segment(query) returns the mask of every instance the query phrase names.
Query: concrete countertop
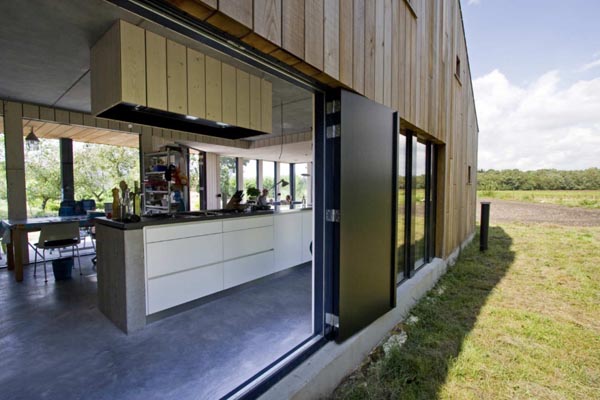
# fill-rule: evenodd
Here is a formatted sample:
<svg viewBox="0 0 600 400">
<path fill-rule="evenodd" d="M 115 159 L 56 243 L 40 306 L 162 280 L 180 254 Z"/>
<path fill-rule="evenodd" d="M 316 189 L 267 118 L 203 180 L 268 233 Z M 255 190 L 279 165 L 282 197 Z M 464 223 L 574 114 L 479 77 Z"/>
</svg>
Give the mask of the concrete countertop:
<svg viewBox="0 0 600 400">
<path fill-rule="evenodd" d="M 105 217 L 98 217 L 94 218 L 95 223 L 122 230 L 130 230 L 141 229 L 146 226 L 160 225 L 191 222 L 206 221 L 233 218 L 240 218 L 265 215 L 283 214 L 306 211 L 312 210 L 312 207 L 289 209 L 288 208 L 282 209 L 276 205 L 274 209 L 268 210 L 234 213 L 226 213 L 217 215 L 205 216 L 186 215 L 186 213 L 175 214 L 174 216 L 163 215 L 150 217 L 141 217 L 141 222 L 125 222 L 109 219 Z M 217 210 L 205 210 L 208 212 L 220 212 Z"/>
</svg>

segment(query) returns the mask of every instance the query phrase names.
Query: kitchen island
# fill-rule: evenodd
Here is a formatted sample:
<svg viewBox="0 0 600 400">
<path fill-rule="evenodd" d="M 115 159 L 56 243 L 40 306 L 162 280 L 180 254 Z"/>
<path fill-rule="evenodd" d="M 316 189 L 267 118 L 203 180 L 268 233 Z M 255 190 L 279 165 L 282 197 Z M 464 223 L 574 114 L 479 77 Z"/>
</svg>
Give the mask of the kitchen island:
<svg viewBox="0 0 600 400">
<path fill-rule="evenodd" d="M 249 213 L 231 214 L 212 212 L 185 213 L 173 216 L 144 218 L 138 223 L 124 223 L 102 218 L 96 219 L 96 231 L 98 266 L 98 286 L 99 308 L 110 320 L 127 333 L 143 328 L 147 323 L 220 295 L 225 295 L 239 287 L 310 261 L 312 257 L 309 249 L 312 238 L 312 211 L 309 207 L 293 210 L 258 211 Z"/>
</svg>

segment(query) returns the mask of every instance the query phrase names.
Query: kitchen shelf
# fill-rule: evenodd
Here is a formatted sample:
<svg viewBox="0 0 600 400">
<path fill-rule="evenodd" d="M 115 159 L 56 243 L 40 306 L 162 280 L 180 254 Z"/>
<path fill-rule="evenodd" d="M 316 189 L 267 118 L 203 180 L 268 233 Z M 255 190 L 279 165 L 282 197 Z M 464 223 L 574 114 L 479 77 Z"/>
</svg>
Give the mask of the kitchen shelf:
<svg viewBox="0 0 600 400">
<path fill-rule="evenodd" d="M 155 166 L 160 165 L 165 166 L 167 169 L 169 165 L 174 165 L 179 166 L 183 156 L 181 152 L 173 148 L 167 148 L 167 150 L 158 152 L 145 153 L 143 159 L 144 163 L 143 167 L 144 173 L 144 210 L 160 210 L 166 213 L 176 212 L 179 206 L 179 203 L 171 201 L 173 196 L 172 182 L 165 179 L 165 171 L 154 171 Z M 168 202 L 169 206 L 153 205 L 161 199 L 164 203 Z M 166 190 L 152 190 L 151 186 L 163 188 L 166 187 Z"/>
</svg>

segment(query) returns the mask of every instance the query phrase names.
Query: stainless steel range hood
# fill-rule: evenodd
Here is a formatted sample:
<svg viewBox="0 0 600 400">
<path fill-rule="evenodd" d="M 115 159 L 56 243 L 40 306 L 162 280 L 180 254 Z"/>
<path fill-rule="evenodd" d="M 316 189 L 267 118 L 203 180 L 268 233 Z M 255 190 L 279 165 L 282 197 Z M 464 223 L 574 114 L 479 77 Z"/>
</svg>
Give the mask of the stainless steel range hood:
<svg viewBox="0 0 600 400">
<path fill-rule="evenodd" d="M 272 84 L 268 80 L 256 76 L 209 56 L 139 27 L 120 20 L 91 48 L 91 85 L 92 113 L 98 117 L 230 139 L 238 139 L 272 133 Z"/>
</svg>

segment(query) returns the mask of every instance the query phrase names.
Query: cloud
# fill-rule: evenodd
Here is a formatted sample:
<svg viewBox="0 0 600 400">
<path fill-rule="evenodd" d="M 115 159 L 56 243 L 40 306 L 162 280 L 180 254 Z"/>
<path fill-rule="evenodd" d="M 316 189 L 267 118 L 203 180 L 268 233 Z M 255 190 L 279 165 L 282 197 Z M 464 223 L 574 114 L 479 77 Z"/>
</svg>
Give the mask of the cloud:
<svg viewBox="0 0 600 400">
<path fill-rule="evenodd" d="M 591 62 L 583 65 L 580 69 L 580 71 L 587 71 L 594 68 L 600 67 L 600 59 L 598 59 L 596 60 Z"/>
<path fill-rule="evenodd" d="M 480 130 L 478 166 L 484 169 L 498 169 L 515 168 L 526 170 L 545 168 L 552 168 L 573 170 L 600 166 L 599 152 L 600 146 L 600 78 L 576 82 L 565 88 L 560 88 L 560 76 L 558 71 L 547 72 L 528 85 L 523 87 L 513 84 L 497 69 L 473 81 Z"/>
</svg>

